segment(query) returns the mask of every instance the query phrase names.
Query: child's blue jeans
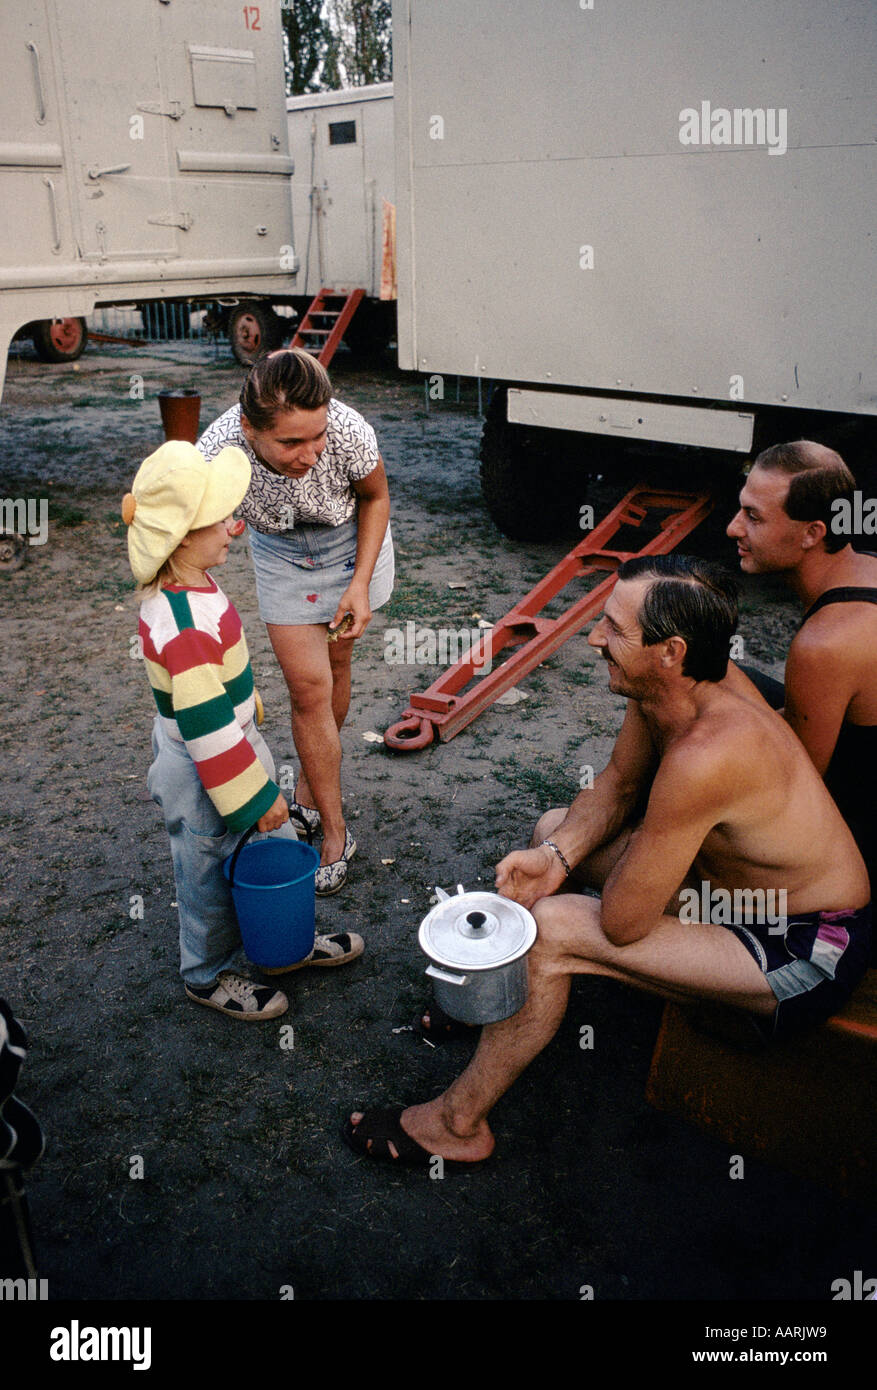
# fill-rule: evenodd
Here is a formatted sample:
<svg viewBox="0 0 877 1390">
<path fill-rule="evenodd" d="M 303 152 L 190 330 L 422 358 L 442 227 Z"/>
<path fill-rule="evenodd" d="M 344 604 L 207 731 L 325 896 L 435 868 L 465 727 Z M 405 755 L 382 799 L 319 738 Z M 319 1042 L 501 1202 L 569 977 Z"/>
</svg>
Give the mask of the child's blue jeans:
<svg viewBox="0 0 877 1390">
<path fill-rule="evenodd" d="M 196 768 L 184 744 L 169 737 L 156 716 L 152 738 L 154 759 L 146 781 L 151 795 L 162 809 L 170 840 L 180 924 L 180 972 L 186 984 L 200 986 L 212 983 L 221 970 L 239 968 L 243 959 L 241 938 L 229 887 L 222 871 L 222 861 L 233 852 L 241 833 L 227 832 L 223 821 L 203 787 Z M 254 723 L 244 731 L 258 758 L 271 778 L 275 777 L 274 759 Z M 289 821 L 272 834 L 289 838 L 297 838 Z"/>
</svg>

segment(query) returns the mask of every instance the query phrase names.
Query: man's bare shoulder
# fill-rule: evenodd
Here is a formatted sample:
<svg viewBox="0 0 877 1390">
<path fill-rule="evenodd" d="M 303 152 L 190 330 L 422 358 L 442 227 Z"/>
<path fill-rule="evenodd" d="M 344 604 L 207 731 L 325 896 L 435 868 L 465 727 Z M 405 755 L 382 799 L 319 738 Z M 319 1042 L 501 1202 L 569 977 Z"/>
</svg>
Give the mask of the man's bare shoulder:
<svg viewBox="0 0 877 1390">
<path fill-rule="evenodd" d="M 824 677 L 830 678 L 837 675 L 837 663 L 853 667 L 861 666 L 863 661 L 870 665 L 877 665 L 877 604 L 844 603 L 828 605 L 810 618 L 796 634 L 790 646 L 788 661 L 805 669 L 820 669 Z"/>
<path fill-rule="evenodd" d="M 877 588 L 877 554 L 853 551 L 846 561 L 841 582 L 846 585 Z"/>
<path fill-rule="evenodd" d="M 771 762 L 776 758 L 789 756 L 788 732 L 782 718 L 764 702 L 750 700 L 745 693 L 730 689 L 722 683 L 716 687 L 690 727 L 673 742 L 666 752 L 662 766 L 678 786 L 693 793 L 697 787 L 709 788 L 739 783 L 742 769 L 746 769 L 746 780 L 757 778 L 759 765 L 766 759 Z"/>
<path fill-rule="evenodd" d="M 877 604 L 865 599 L 858 601 L 852 599 L 827 604 L 805 622 L 793 639 L 789 650 L 806 660 L 844 654 L 852 644 L 857 646 L 864 634 L 873 642 L 877 631 Z M 877 557 L 855 553 L 846 561 L 837 567 L 822 590 L 823 594 L 837 588 L 863 588 L 877 590 Z M 872 646 L 866 654 L 859 647 L 857 656 L 877 654 L 877 650 Z"/>
<path fill-rule="evenodd" d="M 745 747 L 753 735 L 756 722 L 750 718 L 748 701 L 734 695 L 725 698 L 713 698 L 686 730 L 677 736 L 664 751 L 660 768 L 661 778 L 665 785 L 672 782 L 676 794 L 694 796 L 727 783 L 733 772 L 739 772 L 741 743 Z"/>
</svg>

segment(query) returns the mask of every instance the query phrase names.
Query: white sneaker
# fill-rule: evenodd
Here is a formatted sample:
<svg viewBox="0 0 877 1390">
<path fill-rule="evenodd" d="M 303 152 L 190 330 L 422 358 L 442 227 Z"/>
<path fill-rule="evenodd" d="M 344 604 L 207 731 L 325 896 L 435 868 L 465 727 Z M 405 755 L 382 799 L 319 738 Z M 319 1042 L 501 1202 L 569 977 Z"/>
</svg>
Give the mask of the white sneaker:
<svg viewBox="0 0 877 1390">
<path fill-rule="evenodd" d="M 257 983 L 232 971 L 223 971 L 210 986 L 185 986 L 186 993 L 193 1001 L 218 1010 L 232 1017 L 258 1021 L 272 1019 L 285 1013 L 289 1006 L 287 997 L 282 992 Z"/>
</svg>

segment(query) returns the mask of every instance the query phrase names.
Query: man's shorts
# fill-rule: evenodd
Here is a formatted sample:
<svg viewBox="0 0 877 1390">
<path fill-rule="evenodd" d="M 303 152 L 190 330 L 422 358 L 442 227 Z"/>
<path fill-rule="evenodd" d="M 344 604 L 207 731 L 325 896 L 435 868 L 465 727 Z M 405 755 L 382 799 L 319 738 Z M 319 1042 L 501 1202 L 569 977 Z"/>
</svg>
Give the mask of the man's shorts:
<svg viewBox="0 0 877 1390">
<path fill-rule="evenodd" d="M 871 945 L 871 910 L 869 906 L 855 910 L 803 913 L 788 917 L 784 931 L 772 932 L 768 926 L 759 924 L 725 926 L 735 933 L 759 965 L 779 1003 L 771 1019 L 754 1016 L 765 1037 L 775 1040 L 823 1022 L 842 1008 L 868 968 Z"/>
</svg>

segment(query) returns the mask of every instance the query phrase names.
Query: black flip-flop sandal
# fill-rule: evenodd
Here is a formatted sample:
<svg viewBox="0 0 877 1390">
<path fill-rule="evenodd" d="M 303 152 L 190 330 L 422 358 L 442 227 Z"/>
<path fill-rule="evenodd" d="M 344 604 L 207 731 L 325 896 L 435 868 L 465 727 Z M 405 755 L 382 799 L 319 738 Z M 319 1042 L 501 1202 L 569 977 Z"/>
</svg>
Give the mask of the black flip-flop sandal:
<svg viewBox="0 0 877 1390">
<path fill-rule="evenodd" d="M 401 1126 L 401 1115 L 406 1106 L 378 1107 L 364 1111 L 361 1119 L 355 1127 L 348 1116 L 342 1129 L 342 1140 L 358 1155 L 397 1166 L 426 1167 L 441 1156 L 432 1154 L 413 1139 Z M 477 1167 L 486 1160 L 469 1161 L 442 1159 L 443 1168 L 457 1171 Z M 397 1157 L 389 1150 L 390 1141 L 394 1145 Z"/>
</svg>

